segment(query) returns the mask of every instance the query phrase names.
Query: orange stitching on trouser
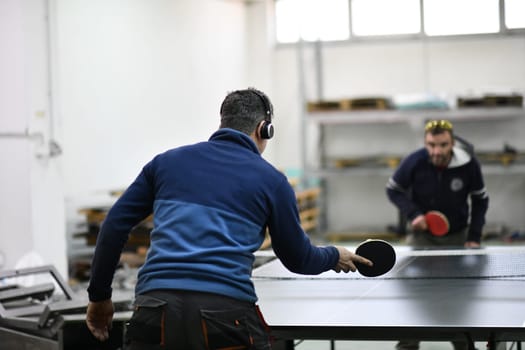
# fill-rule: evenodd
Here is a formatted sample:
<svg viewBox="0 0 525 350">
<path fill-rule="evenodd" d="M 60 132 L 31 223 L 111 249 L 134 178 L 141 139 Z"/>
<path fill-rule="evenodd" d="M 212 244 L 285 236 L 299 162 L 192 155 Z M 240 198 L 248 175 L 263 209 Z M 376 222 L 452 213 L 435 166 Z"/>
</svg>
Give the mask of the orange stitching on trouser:
<svg viewBox="0 0 525 350">
<path fill-rule="evenodd" d="M 201 318 L 201 322 L 202 330 L 205 342 L 206 348 L 207 349 L 209 349 L 209 345 L 208 334 L 207 328 L 205 320 L 202 320 Z"/>
<path fill-rule="evenodd" d="M 166 311 L 164 310 L 162 311 L 161 326 L 161 338 L 160 345 L 163 346 L 165 345 L 165 316 Z"/>
</svg>

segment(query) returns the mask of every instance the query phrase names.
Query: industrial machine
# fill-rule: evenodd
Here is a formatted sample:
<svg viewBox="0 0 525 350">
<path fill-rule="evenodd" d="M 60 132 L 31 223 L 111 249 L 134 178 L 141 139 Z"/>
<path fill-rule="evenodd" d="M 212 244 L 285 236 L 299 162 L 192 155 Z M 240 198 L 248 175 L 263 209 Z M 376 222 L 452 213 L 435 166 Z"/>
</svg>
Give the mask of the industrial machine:
<svg viewBox="0 0 525 350">
<path fill-rule="evenodd" d="M 102 343 L 93 337 L 85 324 L 85 314 L 88 300 L 72 290 L 70 286 L 64 281 L 53 266 L 47 265 L 38 267 L 4 271 L 0 271 L 0 343 L 2 349 L 47 350 L 106 350 L 122 349 L 125 332 L 125 324 L 131 315 L 131 298 L 124 298 L 115 302 L 115 315 L 109 340 Z"/>
</svg>

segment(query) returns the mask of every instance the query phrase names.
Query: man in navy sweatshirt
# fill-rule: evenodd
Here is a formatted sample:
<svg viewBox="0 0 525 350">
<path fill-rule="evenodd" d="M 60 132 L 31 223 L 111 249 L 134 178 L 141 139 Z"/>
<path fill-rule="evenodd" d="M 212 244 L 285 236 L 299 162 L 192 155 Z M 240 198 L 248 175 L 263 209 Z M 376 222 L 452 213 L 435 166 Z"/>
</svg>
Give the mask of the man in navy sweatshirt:
<svg viewBox="0 0 525 350">
<path fill-rule="evenodd" d="M 268 227 L 274 253 L 290 271 L 302 274 L 318 274 L 332 269 L 338 272 L 356 272 L 355 262 L 371 265 L 370 261 L 341 247 L 313 245 L 301 227 L 295 195 L 286 177 L 261 157 L 274 131 L 272 123 L 273 107 L 268 97 L 259 90 L 249 88 L 228 93 L 220 108 L 221 126 L 208 141 L 172 149 L 158 155 L 145 165 L 139 175 L 109 211 L 99 233 L 92 263 L 86 323 L 93 335 L 101 341 L 108 339 L 113 313 L 111 284 L 120 255 L 132 228 L 153 212 L 154 227 L 150 237 L 150 245 L 144 265 L 140 268 L 135 289 L 135 310 L 127 328 L 127 349 L 209 349 L 222 348 L 271 349 L 268 329 L 256 304 L 257 298 L 251 278 L 254 255 L 261 245 Z"/>
<path fill-rule="evenodd" d="M 425 147 L 414 152 L 405 158 L 388 182 L 386 191 L 389 199 L 409 221 L 413 232 L 408 238 L 410 243 L 418 247 L 439 245 L 451 246 L 479 247 L 480 243 L 482 230 L 489 201 L 479 163 L 474 155 L 455 145 L 452 124 L 445 120 L 435 120 L 427 123 L 425 127 Z M 447 217 L 450 227 L 448 234 L 441 236 L 433 236 L 427 230 L 424 214 L 433 209 L 441 212 Z M 471 204 L 469 208 L 469 197 Z"/>
<path fill-rule="evenodd" d="M 485 187 L 479 163 L 473 154 L 455 144 L 452 124 L 446 120 L 433 120 L 426 124 L 424 137 L 425 147 L 415 151 L 405 158 L 388 182 L 386 188 L 387 195 L 390 200 L 408 220 L 412 229 L 407 238 L 408 243 L 416 248 L 422 248 L 435 246 L 476 248 L 480 247 L 481 235 L 489 200 Z M 432 209 L 442 212 L 447 218 L 449 222 L 449 232 L 442 236 L 432 235 L 428 230 L 424 214 Z M 397 344 L 396 349 L 419 349 L 419 341 L 404 341 Z M 453 342 L 455 350 L 467 349 L 467 344 L 463 342 Z"/>
</svg>

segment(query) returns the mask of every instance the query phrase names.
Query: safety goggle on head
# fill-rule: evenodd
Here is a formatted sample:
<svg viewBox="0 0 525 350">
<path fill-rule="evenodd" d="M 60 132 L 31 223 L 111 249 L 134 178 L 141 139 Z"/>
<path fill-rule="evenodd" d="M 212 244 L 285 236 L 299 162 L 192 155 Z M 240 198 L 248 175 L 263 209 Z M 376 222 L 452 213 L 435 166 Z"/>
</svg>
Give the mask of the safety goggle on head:
<svg viewBox="0 0 525 350">
<path fill-rule="evenodd" d="M 447 120 L 430 120 L 432 121 L 428 121 L 425 125 L 425 131 L 432 131 L 430 130 L 440 129 L 452 131 L 453 130 L 453 126 L 451 122 Z"/>
</svg>

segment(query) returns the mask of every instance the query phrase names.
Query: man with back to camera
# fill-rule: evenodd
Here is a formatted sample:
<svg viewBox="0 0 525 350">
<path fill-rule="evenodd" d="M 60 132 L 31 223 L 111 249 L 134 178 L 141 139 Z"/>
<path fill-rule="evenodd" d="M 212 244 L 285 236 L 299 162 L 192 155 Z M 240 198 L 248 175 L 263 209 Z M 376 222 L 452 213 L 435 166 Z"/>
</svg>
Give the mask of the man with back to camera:
<svg viewBox="0 0 525 350">
<path fill-rule="evenodd" d="M 153 212 L 154 226 L 150 238 L 150 247 L 144 264 L 139 270 L 135 292 L 134 311 L 127 329 L 126 349 L 203 349 L 222 348 L 271 349 L 270 334 L 256 303 L 257 298 L 251 278 L 254 253 L 262 245 L 267 226 L 275 254 L 290 271 L 303 274 L 318 274 L 332 269 L 338 272 L 356 272 L 355 262 L 371 265 L 370 261 L 340 246 L 315 247 L 301 228 L 295 194 L 286 177 L 260 156 L 273 134 L 273 107 L 267 96 L 259 90 L 249 88 L 228 93 L 220 108 L 221 126 L 208 141 L 172 149 L 153 158 L 109 211 L 98 236 L 88 291 L 89 296 L 86 323 L 93 336 L 102 341 L 108 339 L 113 313 L 111 282 L 123 247 L 132 228 Z"/>
<path fill-rule="evenodd" d="M 455 145 L 452 123 L 446 120 L 432 120 L 425 125 L 424 141 L 425 147 L 415 151 L 405 158 L 388 182 L 386 188 L 386 192 L 389 199 L 408 220 L 412 229 L 407 238 L 407 242 L 416 249 L 435 246 L 452 247 L 480 248 L 481 236 L 489 201 L 479 163 L 474 155 Z M 432 209 L 442 212 L 449 221 L 449 232 L 442 236 L 436 236 L 431 234 L 428 229 L 424 214 Z M 419 349 L 419 341 L 402 341 L 397 344 L 396 349 Z M 454 350 L 467 349 L 467 342 L 453 341 Z M 469 196 L 471 204 L 469 209 Z"/>
</svg>

